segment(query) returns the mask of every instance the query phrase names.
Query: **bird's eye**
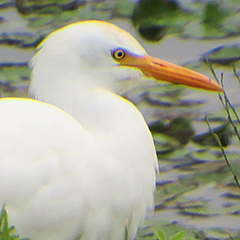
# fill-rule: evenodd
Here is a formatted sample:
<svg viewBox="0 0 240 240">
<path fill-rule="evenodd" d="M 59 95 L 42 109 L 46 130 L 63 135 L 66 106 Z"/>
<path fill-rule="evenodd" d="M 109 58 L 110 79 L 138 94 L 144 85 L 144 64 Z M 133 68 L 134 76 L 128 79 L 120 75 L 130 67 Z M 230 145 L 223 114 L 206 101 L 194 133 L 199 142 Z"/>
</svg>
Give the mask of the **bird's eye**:
<svg viewBox="0 0 240 240">
<path fill-rule="evenodd" d="M 115 60 L 119 60 L 123 59 L 126 55 L 126 51 L 122 49 L 117 49 L 113 51 L 112 54 L 113 58 L 117 59 Z"/>
</svg>

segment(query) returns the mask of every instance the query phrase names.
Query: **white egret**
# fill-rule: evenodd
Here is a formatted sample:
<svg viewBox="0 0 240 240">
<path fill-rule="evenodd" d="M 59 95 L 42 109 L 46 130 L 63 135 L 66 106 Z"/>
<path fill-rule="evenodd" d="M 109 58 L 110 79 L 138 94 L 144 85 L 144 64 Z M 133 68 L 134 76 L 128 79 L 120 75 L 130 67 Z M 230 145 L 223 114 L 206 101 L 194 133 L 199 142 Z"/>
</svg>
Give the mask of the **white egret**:
<svg viewBox="0 0 240 240">
<path fill-rule="evenodd" d="M 120 240 L 124 239 L 125 225 L 129 228 L 129 238 L 134 239 L 138 226 L 148 211 L 152 211 L 154 204 L 155 176 L 158 171 L 158 164 L 152 137 L 141 114 L 133 104 L 119 95 L 122 91 L 120 82 L 136 79 L 144 75 L 157 79 L 215 91 L 222 91 L 221 87 L 209 78 L 192 71 L 149 56 L 138 42 L 127 32 L 111 24 L 99 21 L 85 21 L 67 26 L 50 34 L 40 45 L 37 53 L 30 64 L 32 70 L 30 92 L 37 100 L 11 98 L 1 99 L 0 104 L 0 205 L 5 205 L 9 215 L 10 224 L 15 226 L 21 237 L 28 237 L 34 240 L 76 240 L 80 238 L 84 240 Z"/>
</svg>

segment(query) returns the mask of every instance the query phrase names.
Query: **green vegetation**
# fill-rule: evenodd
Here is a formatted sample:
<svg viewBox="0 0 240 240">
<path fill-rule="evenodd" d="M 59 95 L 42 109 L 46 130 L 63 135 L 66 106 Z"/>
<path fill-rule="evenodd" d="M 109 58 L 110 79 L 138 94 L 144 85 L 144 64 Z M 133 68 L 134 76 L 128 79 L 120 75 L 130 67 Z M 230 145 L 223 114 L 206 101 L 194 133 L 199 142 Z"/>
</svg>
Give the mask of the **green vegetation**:
<svg viewBox="0 0 240 240">
<path fill-rule="evenodd" d="M 15 227 L 11 226 L 9 226 L 8 219 L 7 211 L 6 210 L 4 206 L 3 206 L 1 211 L 0 214 L 0 240 L 28 240 L 28 238 L 21 238 L 16 234 L 16 230 Z"/>
<path fill-rule="evenodd" d="M 223 106 L 226 112 L 228 120 L 233 129 L 236 136 L 240 144 L 240 134 L 236 126 L 240 124 L 240 119 L 237 112 L 234 107 L 231 103 L 225 91 L 223 91 L 223 97 L 220 93 L 219 95 L 219 99 Z M 212 130 L 207 118 L 206 116 L 206 121 L 209 128 L 209 130 L 215 139 L 217 143 L 221 150 L 222 154 L 229 169 L 230 170 L 237 185 L 240 189 L 240 182 L 237 175 L 232 167 L 222 144 L 218 135 Z M 211 64 L 209 64 L 211 70 L 217 82 L 220 83 L 224 90 L 223 73 L 221 76 L 221 81 L 219 81 L 217 77 Z M 239 76 L 237 73 L 235 66 L 234 65 L 233 70 L 233 71 L 236 77 L 238 82 L 239 82 Z"/>
</svg>

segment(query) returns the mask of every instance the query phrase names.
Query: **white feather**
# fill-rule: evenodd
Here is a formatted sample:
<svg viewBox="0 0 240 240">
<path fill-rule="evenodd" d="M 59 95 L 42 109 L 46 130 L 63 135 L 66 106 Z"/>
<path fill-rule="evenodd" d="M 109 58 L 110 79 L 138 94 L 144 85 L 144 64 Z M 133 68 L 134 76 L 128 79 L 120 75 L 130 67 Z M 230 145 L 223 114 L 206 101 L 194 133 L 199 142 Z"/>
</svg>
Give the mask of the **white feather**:
<svg viewBox="0 0 240 240">
<path fill-rule="evenodd" d="M 141 114 L 134 105 L 127 100 L 117 95 L 119 91 L 119 81 L 141 77 L 142 73 L 135 69 L 121 66 L 112 58 L 110 50 L 120 47 L 139 55 L 144 55 L 145 51 L 134 38 L 122 30 L 110 24 L 94 21 L 90 21 L 71 25 L 53 33 L 45 40 L 31 63 L 32 72 L 31 95 L 40 101 L 25 99 L 5 99 L 0 101 L 0 205 L 6 204 L 10 223 L 16 226 L 17 232 L 23 237 L 29 237 L 33 240 L 74 240 L 80 237 L 84 240 L 120 240 L 124 239 L 125 224 L 128 223 L 130 240 L 135 237 L 138 226 L 145 216 L 147 211 L 153 208 L 153 197 L 155 186 L 155 176 L 158 166 L 152 137 Z"/>
</svg>

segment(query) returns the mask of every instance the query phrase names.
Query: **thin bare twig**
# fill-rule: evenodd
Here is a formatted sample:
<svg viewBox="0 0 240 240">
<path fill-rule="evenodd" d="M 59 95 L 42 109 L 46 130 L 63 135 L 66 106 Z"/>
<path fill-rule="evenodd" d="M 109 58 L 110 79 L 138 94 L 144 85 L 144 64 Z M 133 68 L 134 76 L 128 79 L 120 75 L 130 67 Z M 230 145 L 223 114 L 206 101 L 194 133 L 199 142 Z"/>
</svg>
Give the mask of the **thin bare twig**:
<svg viewBox="0 0 240 240">
<path fill-rule="evenodd" d="M 236 118 L 239 124 L 240 124 L 240 119 L 234 107 L 231 103 L 225 91 L 224 92 L 224 100 L 221 94 L 219 92 L 219 99 L 227 113 L 228 119 L 232 126 L 237 137 L 240 143 L 240 135 L 238 131 L 236 126 L 235 125 L 231 115 L 230 110 L 230 108 Z M 212 66 L 210 62 L 207 61 L 207 63 L 215 79 L 223 88 L 224 90 L 223 77 L 223 72 L 221 75 L 221 81 L 219 81 Z M 236 73 L 236 68 L 235 71 Z"/>
<path fill-rule="evenodd" d="M 237 72 L 236 69 L 235 64 L 233 64 L 233 70 L 234 74 L 237 79 L 240 85 L 240 77 Z"/>
<path fill-rule="evenodd" d="M 234 178 L 235 182 L 236 182 L 238 187 L 240 188 L 240 183 L 237 177 L 237 176 L 231 166 L 227 158 L 227 156 L 222 145 L 220 140 L 217 134 L 212 130 L 208 120 L 207 116 L 205 116 L 205 120 L 208 126 L 210 132 L 217 142 L 219 146 L 224 157 L 225 161 L 231 172 Z"/>
</svg>

